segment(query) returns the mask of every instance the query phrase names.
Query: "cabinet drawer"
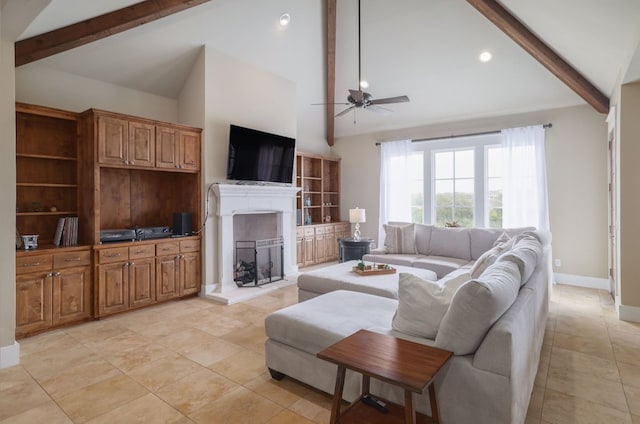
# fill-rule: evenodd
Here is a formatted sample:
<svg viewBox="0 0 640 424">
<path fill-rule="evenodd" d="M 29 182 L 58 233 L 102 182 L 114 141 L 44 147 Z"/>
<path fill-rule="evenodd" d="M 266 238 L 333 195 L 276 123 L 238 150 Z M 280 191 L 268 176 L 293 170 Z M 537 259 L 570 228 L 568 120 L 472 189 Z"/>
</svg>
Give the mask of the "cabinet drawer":
<svg viewBox="0 0 640 424">
<path fill-rule="evenodd" d="M 114 248 L 104 249 L 99 251 L 99 264 L 105 264 L 128 260 L 128 247 L 122 247 L 120 248 Z"/>
<path fill-rule="evenodd" d="M 298 238 L 302 238 L 304 235 L 304 229 L 302 228 L 296 228 L 296 237 Z"/>
<path fill-rule="evenodd" d="M 335 226 L 333 225 L 326 225 L 325 227 L 324 225 L 325 234 L 334 234 L 335 230 Z"/>
<path fill-rule="evenodd" d="M 313 228 L 305 228 L 304 231 L 304 236 L 309 237 L 309 236 L 313 237 L 315 234 L 315 229 Z"/>
<path fill-rule="evenodd" d="M 57 253 L 53 255 L 53 265 L 55 269 L 65 268 L 90 265 L 91 262 L 90 251 L 75 251 L 77 252 Z"/>
<path fill-rule="evenodd" d="M 335 231 L 338 232 L 350 232 L 350 224 L 346 223 L 335 224 Z"/>
<path fill-rule="evenodd" d="M 185 240 L 180 242 L 180 251 L 184 253 L 189 252 L 195 252 L 200 251 L 200 240 Z"/>
<path fill-rule="evenodd" d="M 148 245 L 144 245 L 129 247 L 129 259 L 135 259 L 146 258 L 155 256 L 155 247 L 152 243 Z"/>
<path fill-rule="evenodd" d="M 315 234 L 317 235 L 321 235 L 325 234 L 325 227 L 323 226 L 317 226 L 315 229 Z"/>
<path fill-rule="evenodd" d="M 34 256 L 20 257 L 16 258 L 16 274 L 24 274 L 33 272 L 46 271 L 52 271 L 52 255 L 36 255 Z"/>
<path fill-rule="evenodd" d="M 156 256 L 161 256 L 175 254 L 179 253 L 180 249 L 179 243 L 177 242 L 173 242 L 169 243 L 160 243 L 156 245 Z"/>
</svg>

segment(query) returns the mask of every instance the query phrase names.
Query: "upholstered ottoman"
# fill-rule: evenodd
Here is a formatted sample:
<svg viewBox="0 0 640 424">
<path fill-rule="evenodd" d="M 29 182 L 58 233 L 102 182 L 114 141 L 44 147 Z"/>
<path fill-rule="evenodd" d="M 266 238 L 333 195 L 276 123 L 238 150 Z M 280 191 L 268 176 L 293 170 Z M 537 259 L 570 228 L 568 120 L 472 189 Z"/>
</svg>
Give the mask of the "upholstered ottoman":
<svg viewBox="0 0 640 424">
<path fill-rule="evenodd" d="M 398 281 L 400 272 L 413 274 L 423 279 L 435 281 L 439 278 L 435 272 L 425 269 L 396 265 L 392 266 L 398 271 L 394 274 L 371 275 L 363 276 L 353 272 L 353 267 L 357 265 L 358 261 L 354 260 L 312 271 L 299 275 L 297 280 L 298 288 L 298 301 L 301 302 L 326 293 L 338 290 L 346 290 L 371 294 L 394 299 L 398 299 Z"/>
</svg>

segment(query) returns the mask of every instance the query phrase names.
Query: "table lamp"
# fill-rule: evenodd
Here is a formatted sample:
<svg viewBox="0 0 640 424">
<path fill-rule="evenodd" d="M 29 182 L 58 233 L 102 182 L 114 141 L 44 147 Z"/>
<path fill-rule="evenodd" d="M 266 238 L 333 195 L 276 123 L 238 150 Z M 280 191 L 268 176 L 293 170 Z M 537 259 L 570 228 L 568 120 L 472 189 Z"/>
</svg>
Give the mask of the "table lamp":
<svg viewBox="0 0 640 424">
<path fill-rule="evenodd" d="M 357 241 L 361 238 L 359 226 L 360 223 L 366 223 L 366 215 L 364 209 L 360 209 L 357 207 L 354 209 L 349 209 L 349 223 L 355 223 L 355 229 L 353 239 Z"/>
</svg>

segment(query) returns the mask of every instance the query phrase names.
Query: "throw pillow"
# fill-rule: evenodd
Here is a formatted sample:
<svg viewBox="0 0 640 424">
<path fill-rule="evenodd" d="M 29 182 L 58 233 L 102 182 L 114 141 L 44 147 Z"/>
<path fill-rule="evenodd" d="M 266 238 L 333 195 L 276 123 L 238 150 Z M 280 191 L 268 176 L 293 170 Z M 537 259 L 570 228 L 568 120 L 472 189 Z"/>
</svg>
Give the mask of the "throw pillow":
<svg viewBox="0 0 640 424">
<path fill-rule="evenodd" d="M 447 281 L 444 286 L 432 281 L 422 279 L 412 274 L 406 273 L 399 273 L 398 307 L 392 322 L 392 328 L 396 331 L 413 336 L 435 339 L 442 319 L 448 308 L 453 295 L 459 287 L 470 279 L 470 274 L 463 274 Z"/>
<path fill-rule="evenodd" d="M 491 265 L 497 260 L 501 253 L 505 252 L 510 246 L 510 242 L 511 238 L 504 232 L 497 239 L 492 248 L 482 254 L 473 265 L 470 272 L 472 278 L 477 278 Z"/>
<path fill-rule="evenodd" d="M 415 237 L 414 224 L 399 226 L 386 224 L 383 225 L 385 232 L 385 240 L 384 245 L 387 253 L 406 254 L 416 254 L 415 245 Z"/>
<path fill-rule="evenodd" d="M 470 233 L 469 228 L 446 228 L 434 226 L 432 229 L 429 249 L 430 255 L 458 258 L 467 260 L 471 260 L 470 245 Z"/>
<path fill-rule="evenodd" d="M 538 239 L 531 235 L 524 234 L 518 236 L 513 248 L 499 257 L 498 261 L 511 261 L 516 263 L 521 274 L 521 285 L 524 285 L 529 279 L 533 273 L 542 256 L 542 246 Z"/>
</svg>

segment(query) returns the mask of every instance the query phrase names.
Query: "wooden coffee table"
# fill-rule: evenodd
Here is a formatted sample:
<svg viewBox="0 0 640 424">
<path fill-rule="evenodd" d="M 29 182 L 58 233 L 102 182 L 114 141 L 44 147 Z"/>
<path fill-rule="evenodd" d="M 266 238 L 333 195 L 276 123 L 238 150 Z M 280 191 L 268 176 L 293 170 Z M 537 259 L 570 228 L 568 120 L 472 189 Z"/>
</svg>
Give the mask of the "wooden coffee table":
<svg viewBox="0 0 640 424">
<path fill-rule="evenodd" d="M 433 380 L 438 372 L 452 356 L 452 352 L 365 330 L 360 330 L 355 333 L 330 346 L 317 354 L 318 357 L 338 365 L 330 423 L 361 423 L 366 424 L 383 423 L 436 423 L 440 422 Z M 362 397 L 370 393 L 370 377 L 404 388 L 404 407 L 382 399 L 386 403 L 387 413 L 380 411 L 362 402 Z M 362 394 L 345 411 L 340 413 L 345 374 L 347 368 L 362 374 Z M 412 392 L 421 393 L 428 384 L 432 417 L 413 412 Z"/>
</svg>

